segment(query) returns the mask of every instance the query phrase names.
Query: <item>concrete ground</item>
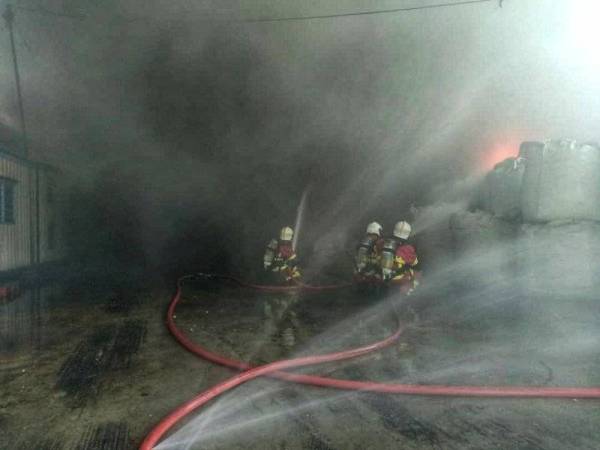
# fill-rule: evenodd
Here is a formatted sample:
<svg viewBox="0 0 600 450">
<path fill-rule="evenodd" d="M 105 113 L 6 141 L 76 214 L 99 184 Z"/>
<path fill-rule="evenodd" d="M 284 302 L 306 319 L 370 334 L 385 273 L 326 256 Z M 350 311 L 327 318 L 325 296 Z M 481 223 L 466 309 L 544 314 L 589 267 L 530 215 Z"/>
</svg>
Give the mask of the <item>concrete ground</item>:
<svg viewBox="0 0 600 450">
<path fill-rule="evenodd" d="M 170 288 L 116 288 L 108 283 L 80 283 L 76 286 L 55 285 L 24 291 L 19 297 L 0 303 L 0 449 L 115 450 L 135 448 L 159 418 L 195 394 L 232 375 L 232 371 L 201 360 L 186 352 L 170 337 L 164 325 L 164 314 L 171 292 Z M 159 448 L 254 449 L 600 449 L 600 401 L 588 400 L 427 398 L 347 392 L 303 386 L 263 378 L 244 385 L 197 413 Z M 406 329 L 400 341 L 388 349 L 352 362 L 330 364 L 303 370 L 342 378 L 419 383 L 573 386 L 600 385 L 600 362 L 597 344 L 598 303 L 591 298 L 568 305 L 559 299 L 511 298 L 510 302 L 489 302 L 473 307 L 473 297 L 447 294 L 442 300 L 425 289 L 421 295 L 397 303 Z M 188 283 L 175 320 L 192 338 L 215 351 L 257 364 L 288 356 L 347 348 L 384 337 L 395 328 L 388 300 L 352 291 L 302 295 L 257 293 L 224 284 L 217 284 Z"/>
</svg>

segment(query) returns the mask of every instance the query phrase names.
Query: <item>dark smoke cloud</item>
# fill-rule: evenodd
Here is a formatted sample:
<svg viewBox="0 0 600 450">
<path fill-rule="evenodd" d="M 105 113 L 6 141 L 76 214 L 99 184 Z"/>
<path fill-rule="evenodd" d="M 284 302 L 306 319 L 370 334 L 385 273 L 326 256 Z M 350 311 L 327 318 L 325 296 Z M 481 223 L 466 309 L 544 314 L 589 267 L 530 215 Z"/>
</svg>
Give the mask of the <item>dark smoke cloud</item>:
<svg viewBox="0 0 600 450">
<path fill-rule="evenodd" d="M 78 21 L 19 14 L 18 41 L 23 70 L 27 112 L 35 154 L 70 171 L 75 185 L 72 228 L 83 230 L 73 247 L 88 258 L 94 255 L 157 265 L 226 270 L 248 268 L 258 264 L 262 245 L 283 225 L 292 223 L 303 188 L 312 183 L 306 229 L 300 245 L 306 254 L 329 240 L 342 244 L 360 232 L 365 222 L 377 218 L 388 226 L 407 213 L 412 203 L 429 203 L 478 170 L 485 153 L 499 145 L 517 146 L 519 141 L 566 135 L 593 141 L 592 123 L 597 120 L 600 108 L 578 76 L 567 77 L 556 52 L 546 51 L 559 38 L 547 31 L 557 23 L 568 2 L 507 2 L 502 11 L 494 4 L 410 14 L 305 22 L 249 24 L 202 21 L 210 14 L 220 17 L 301 14 L 312 12 L 313 4 L 258 4 L 241 8 L 238 2 L 161 5 L 128 1 L 99 5 L 70 2 L 43 6 L 90 14 L 90 18 Z M 2 98 L 11 105 L 10 66 L 3 62 Z M 339 3 L 340 10 L 378 6 L 348 2 Z M 1 111 L 8 124 L 14 117 L 14 108 Z"/>
</svg>

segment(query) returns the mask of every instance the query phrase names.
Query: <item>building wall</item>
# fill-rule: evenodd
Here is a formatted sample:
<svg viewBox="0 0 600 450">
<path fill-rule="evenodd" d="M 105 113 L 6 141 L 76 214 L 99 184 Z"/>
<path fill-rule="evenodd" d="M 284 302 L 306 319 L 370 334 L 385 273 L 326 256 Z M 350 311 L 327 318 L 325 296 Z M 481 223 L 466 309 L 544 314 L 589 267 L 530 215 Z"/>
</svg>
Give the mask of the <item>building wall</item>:
<svg viewBox="0 0 600 450">
<path fill-rule="evenodd" d="M 64 243 L 61 222 L 61 202 L 58 183 L 60 179 L 59 173 L 51 167 L 34 163 L 8 154 L 0 150 L 0 176 L 14 181 L 14 223 L 0 223 L 0 272 L 23 268 L 36 263 L 43 263 L 61 259 L 64 254 Z"/>
<path fill-rule="evenodd" d="M 30 209 L 31 177 L 32 169 L 27 163 L 8 155 L 0 154 L 0 177 L 7 178 L 15 181 L 14 208 L 14 223 L 0 223 L 0 271 L 15 269 L 29 265 L 31 261 L 30 222 L 31 214 Z"/>
</svg>

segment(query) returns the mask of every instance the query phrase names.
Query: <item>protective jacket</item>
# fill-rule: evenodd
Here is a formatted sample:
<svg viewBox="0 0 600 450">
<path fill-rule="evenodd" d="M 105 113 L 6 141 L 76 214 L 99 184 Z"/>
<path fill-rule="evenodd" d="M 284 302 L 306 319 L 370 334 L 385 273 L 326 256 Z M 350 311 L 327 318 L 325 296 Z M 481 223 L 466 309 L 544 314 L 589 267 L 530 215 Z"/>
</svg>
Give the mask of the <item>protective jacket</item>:
<svg viewBox="0 0 600 450">
<path fill-rule="evenodd" d="M 272 273 L 280 275 L 284 281 L 289 282 L 293 280 L 299 280 L 301 276 L 298 266 L 298 259 L 290 241 L 285 241 L 272 239 L 267 247 L 264 258 L 264 269 Z"/>
<path fill-rule="evenodd" d="M 394 239 L 386 241 L 384 248 L 384 255 L 382 259 L 382 273 L 384 280 L 389 281 L 394 284 L 401 286 L 402 292 L 410 294 L 419 284 L 418 259 L 415 248 L 411 245 L 402 240 Z"/>
<path fill-rule="evenodd" d="M 383 247 L 383 240 L 377 234 L 366 234 L 357 247 L 355 259 L 355 276 L 358 282 L 375 281 L 381 281 L 380 270 L 380 265 L 381 251 Z"/>
</svg>

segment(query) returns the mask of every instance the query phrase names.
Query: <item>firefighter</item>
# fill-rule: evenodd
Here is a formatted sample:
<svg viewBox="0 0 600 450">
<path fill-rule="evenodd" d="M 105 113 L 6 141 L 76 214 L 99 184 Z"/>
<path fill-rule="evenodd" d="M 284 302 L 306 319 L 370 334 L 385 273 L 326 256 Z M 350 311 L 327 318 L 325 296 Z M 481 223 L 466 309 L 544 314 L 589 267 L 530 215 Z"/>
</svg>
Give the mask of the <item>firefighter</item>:
<svg viewBox="0 0 600 450">
<path fill-rule="evenodd" d="M 395 224 L 393 232 L 393 237 L 384 241 L 383 247 L 381 253 L 381 275 L 384 281 L 392 285 L 397 285 L 401 288 L 401 292 L 405 294 L 410 295 L 418 285 L 419 274 L 417 270 L 418 258 L 414 247 L 408 243 L 408 239 L 411 233 L 411 227 L 409 223 L 405 221 L 400 221 Z"/>
<path fill-rule="evenodd" d="M 265 327 L 265 334 L 271 338 L 278 336 L 284 346 L 289 349 L 295 345 L 297 332 L 300 326 L 294 306 L 298 300 L 298 292 L 291 292 L 269 297 L 264 304 L 264 310 L 266 318 Z M 265 271 L 270 281 L 279 284 L 289 284 L 299 280 L 301 275 L 298 266 L 298 259 L 292 244 L 294 232 L 290 227 L 281 228 L 279 239 L 272 239 L 267 246 L 263 259 Z"/>
<path fill-rule="evenodd" d="M 297 256 L 293 248 L 292 241 L 294 232 L 292 228 L 288 227 L 281 228 L 279 240 L 273 238 L 268 245 L 263 258 L 265 272 L 275 275 L 275 277 L 278 281 L 288 283 L 299 280 L 301 276 L 298 266 Z"/>
<path fill-rule="evenodd" d="M 355 259 L 355 278 L 358 283 L 379 283 L 381 279 L 379 267 L 380 267 L 380 258 L 383 245 L 382 233 L 383 229 L 381 225 L 376 222 L 372 222 L 367 226 L 366 233 L 357 248 Z"/>
</svg>

